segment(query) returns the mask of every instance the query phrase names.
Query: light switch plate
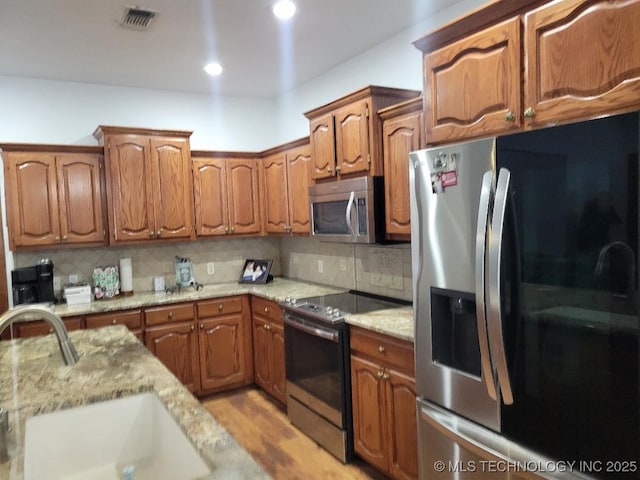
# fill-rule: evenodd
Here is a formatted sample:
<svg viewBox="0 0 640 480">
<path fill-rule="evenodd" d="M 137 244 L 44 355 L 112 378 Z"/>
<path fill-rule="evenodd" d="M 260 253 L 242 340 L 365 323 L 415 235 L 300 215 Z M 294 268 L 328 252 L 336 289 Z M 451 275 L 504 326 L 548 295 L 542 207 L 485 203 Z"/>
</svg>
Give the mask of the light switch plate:
<svg viewBox="0 0 640 480">
<path fill-rule="evenodd" d="M 323 260 L 319 259 L 317 262 L 317 266 L 318 270 L 319 273 L 323 273 Z"/>
<path fill-rule="evenodd" d="M 211 275 L 215 274 L 215 266 L 214 262 L 208 262 L 207 265 L 207 274 Z"/>
</svg>

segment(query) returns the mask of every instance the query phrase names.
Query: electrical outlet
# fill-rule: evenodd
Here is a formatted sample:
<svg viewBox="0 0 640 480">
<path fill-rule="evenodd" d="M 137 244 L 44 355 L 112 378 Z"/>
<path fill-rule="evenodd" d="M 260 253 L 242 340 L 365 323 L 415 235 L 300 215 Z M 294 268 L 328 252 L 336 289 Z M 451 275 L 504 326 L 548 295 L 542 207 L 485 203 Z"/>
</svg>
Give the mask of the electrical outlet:
<svg viewBox="0 0 640 480">
<path fill-rule="evenodd" d="M 344 259 L 340 259 L 339 262 L 339 270 L 343 272 L 347 271 L 347 261 Z"/>
<path fill-rule="evenodd" d="M 319 273 L 323 273 L 323 260 L 319 259 L 317 262 L 318 271 Z"/>
<path fill-rule="evenodd" d="M 299 255 L 296 253 L 292 253 L 292 260 L 294 265 L 300 264 L 299 263 Z"/>
<path fill-rule="evenodd" d="M 211 275 L 215 274 L 215 267 L 214 262 L 208 262 L 207 265 L 207 274 Z"/>
</svg>

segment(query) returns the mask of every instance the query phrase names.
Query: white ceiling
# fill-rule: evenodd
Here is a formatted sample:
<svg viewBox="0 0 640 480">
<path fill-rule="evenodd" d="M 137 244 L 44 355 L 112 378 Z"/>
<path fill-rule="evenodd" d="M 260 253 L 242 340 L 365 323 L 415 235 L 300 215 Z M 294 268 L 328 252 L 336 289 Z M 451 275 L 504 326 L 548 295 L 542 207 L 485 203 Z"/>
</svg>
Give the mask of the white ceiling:
<svg viewBox="0 0 640 480">
<path fill-rule="evenodd" d="M 19 76 L 204 93 L 211 92 L 231 96 L 273 98 L 311 79 L 419 22 L 431 13 L 457 2 L 449 0 L 297 0 L 298 14 L 286 24 L 277 21 L 269 9 L 274 0 L 0 0 L 0 75 Z M 142 32 L 123 28 L 119 25 L 126 5 L 152 9 L 158 12 L 148 31 Z M 203 72 L 204 63 L 217 59 L 225 69 L 222 75 L 214 79 Z"/>
</svg>

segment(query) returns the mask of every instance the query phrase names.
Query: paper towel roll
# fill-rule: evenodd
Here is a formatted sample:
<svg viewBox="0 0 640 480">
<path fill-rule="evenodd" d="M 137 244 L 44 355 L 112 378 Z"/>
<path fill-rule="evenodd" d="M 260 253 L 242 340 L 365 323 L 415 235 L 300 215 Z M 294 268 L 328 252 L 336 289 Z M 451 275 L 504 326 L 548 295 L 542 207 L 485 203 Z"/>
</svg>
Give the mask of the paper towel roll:
<svg viewBox="0 0 640 480">
<path fill-rule="evenodd" d="M 131 258 L 122 258 L 119 263 L 120 267 L 120 286 L 121 294 L 125 294 L 124 295 L 133 293 L 132 265 Z"/>
</svg>

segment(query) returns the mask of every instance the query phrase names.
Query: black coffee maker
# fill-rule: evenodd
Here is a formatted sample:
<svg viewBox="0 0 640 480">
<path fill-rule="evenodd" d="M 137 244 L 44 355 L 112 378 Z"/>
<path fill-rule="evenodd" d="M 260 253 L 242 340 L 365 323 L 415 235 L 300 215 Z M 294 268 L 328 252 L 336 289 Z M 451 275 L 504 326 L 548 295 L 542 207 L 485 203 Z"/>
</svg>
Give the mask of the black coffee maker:
<svg viewBox="0 0 640 480">
<path fill-rule="evenodd" d="M 39 261 L 37 265 L 12 270 L 11 274 L 12 280 L 13 304 L 16 305 L 28 303 L 55 302 L 53 283 L 53 264 L 50 259 L 44 258 Z"/>
</svg>

